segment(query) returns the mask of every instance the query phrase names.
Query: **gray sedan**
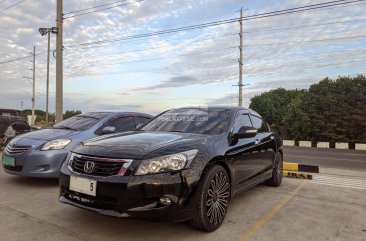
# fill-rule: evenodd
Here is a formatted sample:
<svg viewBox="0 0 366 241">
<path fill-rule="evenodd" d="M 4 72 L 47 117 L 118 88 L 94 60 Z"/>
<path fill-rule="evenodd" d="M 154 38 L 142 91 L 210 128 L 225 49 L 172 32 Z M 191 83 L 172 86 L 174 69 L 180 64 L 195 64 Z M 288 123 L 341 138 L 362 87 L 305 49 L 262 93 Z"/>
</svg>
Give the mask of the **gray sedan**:
<svg viewBox="0 0 366 241">
<path fill-rule="evenodd" d="M 78 115 L 65 120 L 55 125 L 49 129 L 44 129 L 24 134 L 13 139 L 6 147 L 2 156 L 2 162 L 5 172 L 12 174 L 21 176 L 38 177 L 55 178 L 59 176 L 60 168 L 66 157 L 70 149 L 81 142 L 101 135 L 134 130 L 140 125 L 150 120 L 152 116 L 147 114 L 131 112 L 92 112 L 84 114 Z"/>
</svg>

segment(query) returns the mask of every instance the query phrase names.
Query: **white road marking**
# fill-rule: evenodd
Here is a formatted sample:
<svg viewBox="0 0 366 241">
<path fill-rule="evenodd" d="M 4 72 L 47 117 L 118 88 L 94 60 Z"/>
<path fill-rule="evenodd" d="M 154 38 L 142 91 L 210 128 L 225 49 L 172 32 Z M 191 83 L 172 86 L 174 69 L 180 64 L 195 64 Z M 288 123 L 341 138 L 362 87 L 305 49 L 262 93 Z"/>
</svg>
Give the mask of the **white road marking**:
<svg viewBox="0 0 366 241">
<path fill-rule="evenodd" d="M 360 179 L 346 178 L 330 176 L 322 175 L 315 175 L 311 181 L 309 182 L 311 183 L 325 185 L 341 187 L 346 188 L 352 188 L 366 190 L 366 179 Z"/>
</svg>

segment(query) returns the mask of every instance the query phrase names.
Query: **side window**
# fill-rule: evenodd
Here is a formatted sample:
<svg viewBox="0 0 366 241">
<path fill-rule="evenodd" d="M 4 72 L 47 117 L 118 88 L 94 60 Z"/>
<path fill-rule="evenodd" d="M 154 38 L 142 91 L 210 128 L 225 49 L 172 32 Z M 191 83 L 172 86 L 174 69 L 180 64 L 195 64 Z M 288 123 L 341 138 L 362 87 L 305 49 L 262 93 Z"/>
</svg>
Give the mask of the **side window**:
<svg viewBox="0 0 366 241">
<path fill-rule="evenodd" d="M 239 112 L 239 113 L 236 118 L 234 124 L 234 126 L 233 131 L 236 132 L 243 126 L 247 126 L 251 127 L 252 125 L 251 121 L 248 114 L 244 114 Z"/>
<path fill-rule="evenodd" d="M 136 116 L 135 118 L 136 126 L 136 127 L 140 125 L 141 124 L 143 124 L 150 120 L 150 118 Z"/>
<path fill-rule="evenodd" d="M 251 119 L 253 123 L 253 127 L 257 128 L 259 134 L 260 133 L 266 132 L 268 131 L 265 123 L 262 119 L 256 116 L 251 115 Z"/>
<path fill-rule="evenodd" d="M 134 117 L 122 117 L 117 119 L 116 119 L 109 123 L 108 126 L 112 126 L 116 128 L 116 132 L 122 132 L 126 131 L 135 130 L 136 127 L 135 126 Z"/>
</svg>

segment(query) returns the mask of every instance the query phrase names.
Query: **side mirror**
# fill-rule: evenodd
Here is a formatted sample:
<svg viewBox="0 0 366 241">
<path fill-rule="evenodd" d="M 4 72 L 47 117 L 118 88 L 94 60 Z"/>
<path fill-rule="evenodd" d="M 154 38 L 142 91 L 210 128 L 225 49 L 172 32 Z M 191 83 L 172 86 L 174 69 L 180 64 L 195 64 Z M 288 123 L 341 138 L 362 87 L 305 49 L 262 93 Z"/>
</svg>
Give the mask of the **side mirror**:
<svg viewBox="0 0 366 241">
<path fill-rule="evenodd" d="M 101 132 L 102 135 L 106 134 L 110 134 L 115 133 L 116 128 L 112 126 L 107 126 L 103 128 Z"/>
<path fill-rule="evenodd" d="M 239 139 L 250 138 L 255 137 L 257 133 L 257 129 L 253 127 L 242 126 L 237 132 L 232 135 L 232 138 L 235 139 Z"/>
</svg>

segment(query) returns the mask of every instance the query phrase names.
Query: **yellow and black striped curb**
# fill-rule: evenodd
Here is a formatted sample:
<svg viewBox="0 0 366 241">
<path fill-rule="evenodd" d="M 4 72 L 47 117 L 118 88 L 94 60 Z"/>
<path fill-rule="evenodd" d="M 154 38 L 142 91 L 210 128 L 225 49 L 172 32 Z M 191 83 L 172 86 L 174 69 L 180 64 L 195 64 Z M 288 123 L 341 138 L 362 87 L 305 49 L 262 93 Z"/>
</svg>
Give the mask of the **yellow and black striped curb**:
<svg viewBox="0 0 366 241">
<path fill-rule="evenodd" d="M 295 163 L 284 162 L 283 165 L 283 170 L 288 171 L 302 172 L 315 173 L 319 173 L 319 166 L 309 165 L 307 165 Z"/>
<path fill-rule="evenodd" d="M 312 174 L 304 173 L 291 172 L 287 171 L 283 171 L 283 176 L 286 177 L 294 178 L 307 179 L 312 179 L 313 177 L 313 175 Z"/>
</svg>

